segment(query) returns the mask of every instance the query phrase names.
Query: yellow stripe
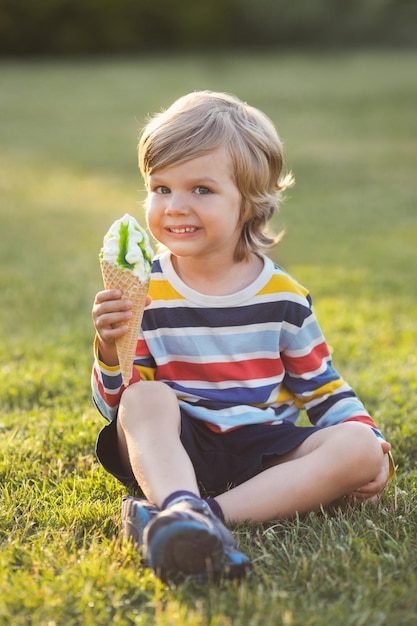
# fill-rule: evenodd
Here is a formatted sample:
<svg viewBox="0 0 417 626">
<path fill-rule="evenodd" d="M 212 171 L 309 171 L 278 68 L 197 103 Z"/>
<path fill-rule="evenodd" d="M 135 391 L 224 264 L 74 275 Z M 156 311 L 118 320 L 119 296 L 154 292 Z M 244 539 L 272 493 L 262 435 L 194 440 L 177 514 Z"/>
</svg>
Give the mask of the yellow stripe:
<svg viewBox="0 0 417 626">
<path fill-rule="evenodd" d="M 301 285 L 289 277 L 284 275 L 274 275 L 263 288 L 259 291 L 257 295 L 272 294 L 278 292 L 282 292 L 293 293 L 305 297 L 310 292 Z"/>
<path fill-rule="evenodd" d="M 151 280 L 149 290 L 149 294 L 153 299 L 158 300 L 160 299 L 165 300 L 171 300 L 184 299 L 184 297 L 177 292 L 170 284 L 167 280 Z"/>
<path fill-rule="evenodd" d="M 93 346 L 94 352 L 94 354 L 102 369 L 111 372 L 116 372 L 120 369 L 120 365 L 110 366 L 106 364 L 100 359 L 98 347 L 98 337 L 99 336 L 95 335 Z"/>
<path fill-rule="evenodd" d="M 155 369 L 153 368 L 136 365 L 134 365 L 134 366 L 140 374 L 141 380 L 146 381 L 153 381 L 155 378 Z"/>
<path fill-rule="evenodd" d="M 293 393 L 289 391 L 285 385 L 281 385 L 279 389 L 277 397 L 273 400 L 265 404 L 259 404 L 253 405 L 259 408 L 267 408 L 276 404 L 291 403 L 297 401 Z"/>
<path fill-rule="evenodd" d="M 333 392 L 341 387 L 345 384 L 345 381 L 340 379 L 328 383 L 315 390 L 310 396 L 298 399 L 297 406 L 301 407 L 305 404 L 315 399 L 315 398 L 322 397 L 327 395 L 331 395 Z"/>
</svg>

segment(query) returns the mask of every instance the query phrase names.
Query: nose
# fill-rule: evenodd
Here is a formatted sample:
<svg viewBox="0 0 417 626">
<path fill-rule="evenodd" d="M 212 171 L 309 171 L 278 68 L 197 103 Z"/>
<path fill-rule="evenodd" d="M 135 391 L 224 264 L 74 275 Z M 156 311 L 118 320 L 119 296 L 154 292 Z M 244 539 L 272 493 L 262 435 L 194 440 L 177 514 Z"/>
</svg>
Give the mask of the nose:
<svg viewBox="0 0 417 626">
<path fill-rule="evenodd" d="M 179 193 L 175 193 L 171 192 L 168 196 L 166 204 L 165 213 L 172 215 L 175 214 L 185 214 L 189 212 L 189 208 L 186 200 L 183 194 Z"/>
</svg>

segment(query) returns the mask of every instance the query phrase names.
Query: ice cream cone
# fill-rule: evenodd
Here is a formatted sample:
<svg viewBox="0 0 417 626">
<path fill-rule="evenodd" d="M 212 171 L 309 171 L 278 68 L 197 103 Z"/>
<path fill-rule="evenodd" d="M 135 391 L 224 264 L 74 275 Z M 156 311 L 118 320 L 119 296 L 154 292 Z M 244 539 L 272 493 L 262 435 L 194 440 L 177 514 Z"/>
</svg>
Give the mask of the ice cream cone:
<svg viewBox="0 0 417 626">
<path fill-rule="evenodd" d="M 133 361 L 135 356 L 138 337 L 143 315 L 149 284 L 149 280 L 143 282 L 135 275 L 131 271 L 123 269 L 107 261 L 102 260 L 100 262 L 104 285 L 106 289 L 119 289 L 122 293 L 122 297 L 132 301 L 132 317 L 129 321 L 129 330 L 125 335 L 116 340 L 116 347 L 123 380 L 123 384 L 127 387 L 130 381 L 132 374 Z"/>
</svg>

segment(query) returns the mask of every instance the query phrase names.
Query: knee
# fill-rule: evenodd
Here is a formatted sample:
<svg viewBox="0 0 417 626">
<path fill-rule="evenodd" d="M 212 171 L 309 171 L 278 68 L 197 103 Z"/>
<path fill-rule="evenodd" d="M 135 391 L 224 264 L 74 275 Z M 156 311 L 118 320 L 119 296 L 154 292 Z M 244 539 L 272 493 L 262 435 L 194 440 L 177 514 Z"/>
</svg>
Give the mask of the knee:
<svg viewBox="0 0 417 626">
<path fill-rule="evenodd" d="M 126 408 L 134 408 L 137 410 L 147 405 L 148 403 L 154 405 L 168 403 L 178 403 L 175 394 L 169 386 L 164 383 L 157 381 L 140 381 L 128 386 L 124 391 L 121 398 L 120 406 Z"/>
<path fill-rule="evenodd" d="M 128 386 L 124 391 L 122 395 L 119 407 L 118 418 L 120 425 L 125 432 L 133 428 L 136 430 L 149 424 L 161 426 L 161 420 L 164 420 L 175 415 L 179 417 L 179 407 L 177 397 L 170 387 L 164 383 L 157 381 L 141 381 Z"/>
<path fill-rule="evenodd" d="M 359 422 L 347 422 L 341 425 L 346 445 L 348 445 L 352 460 L 359 470 L 367 475 L 368 480 L 373 480 L 380 470 L 383 459 L 383 453 L 380 441 L 370 427 Z"/>
</svg>

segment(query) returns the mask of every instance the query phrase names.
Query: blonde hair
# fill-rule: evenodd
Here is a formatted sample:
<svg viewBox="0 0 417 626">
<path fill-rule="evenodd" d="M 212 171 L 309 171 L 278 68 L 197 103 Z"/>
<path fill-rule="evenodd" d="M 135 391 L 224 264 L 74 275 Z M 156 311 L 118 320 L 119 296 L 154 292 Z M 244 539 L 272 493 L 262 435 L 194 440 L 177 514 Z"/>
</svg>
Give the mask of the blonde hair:
<svg viewBox="0 0 417 626">
<path fill-rule="evenodd" d="M 235 253 L 235 260 L 240 261 L 248 258 L 251 252 L 257 253 L 272 246 L 282 238 L 282 232 L 274 236 L 268 232 L 267 224 L 277 210 L 284 190 L 293 183 L 292 173 L 281 179 L 283 164 L 282 143 L 271 120 L 259 110 L 228 94 L 200 90 L 181 97 L 166 110 L 152 117 L 142 133 L 138 147 L 139 167 L 146 184 L 150 175 L 156 171 L 184 162 L 221 148 L 225 147 L 231 156 L 235 182 L 242 196 L 241 224 L 242 232 Z"/>
</svg>

